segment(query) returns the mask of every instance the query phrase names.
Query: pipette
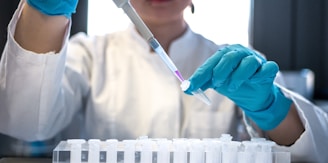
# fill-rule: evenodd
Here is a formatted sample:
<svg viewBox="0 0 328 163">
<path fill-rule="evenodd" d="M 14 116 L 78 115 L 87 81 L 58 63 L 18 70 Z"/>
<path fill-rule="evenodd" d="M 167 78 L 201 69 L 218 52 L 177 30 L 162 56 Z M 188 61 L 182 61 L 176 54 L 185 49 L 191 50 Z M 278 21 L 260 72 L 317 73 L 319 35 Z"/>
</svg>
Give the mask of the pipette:
<svg viewBox="0 0 328 163">
<path fill-rule="evenodd" d="M 185 82 L 189 80 L 184 80 L 184 79 L 179 71 L 175 65 L 169 57 L 163 48 L 153 35 L 149 29 L 132 6 L 129 0 L 113 0 L 116 5 L 118 8 L 122 8 L 123 10 L 135 25 L 143 38 L 147 40 L 152 49 L 159 55 L 162 60 L 174 74 L 182 83 L 181 87 L 182 87 L 183 90 L 189 89 L 188 88 L 190 84 L 191 83 Z M 192 93 L 192 94 L 202 101 L 208 105 L 212 104 L 211 103 L 209 99 L 201 89 L 199 89 L 193 92 Z"/>
</svg>

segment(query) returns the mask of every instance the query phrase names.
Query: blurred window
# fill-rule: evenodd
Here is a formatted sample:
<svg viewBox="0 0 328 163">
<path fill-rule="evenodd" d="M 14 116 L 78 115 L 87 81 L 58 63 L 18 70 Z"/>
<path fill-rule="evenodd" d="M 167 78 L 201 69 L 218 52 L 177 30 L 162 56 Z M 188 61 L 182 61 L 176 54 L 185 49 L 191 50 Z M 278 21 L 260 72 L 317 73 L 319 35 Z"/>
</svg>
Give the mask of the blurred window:
<svg viewBox="0 0 328 163">
<path fill-rule="evenodd" d="M 248 46 L 248 28 L 250 13 L 250 0 L 193 0 L 195 8 L 195 13 L 191 14 L 190 8 L 186 8 L 185 14 L 186 20 L 194 31 L 201 34 L 219 44 L 223 43 L 227 43 L 231 44 L 238 43 Z M 113 0 L 93 0 L 88 2 L 89 3 L 88 22 L 88 34 L 93 35 L 100 35 L 118 30 L 126 27 L 130 21 L 121 9 L 118 9 L 112 1 Z"/>
</svg>

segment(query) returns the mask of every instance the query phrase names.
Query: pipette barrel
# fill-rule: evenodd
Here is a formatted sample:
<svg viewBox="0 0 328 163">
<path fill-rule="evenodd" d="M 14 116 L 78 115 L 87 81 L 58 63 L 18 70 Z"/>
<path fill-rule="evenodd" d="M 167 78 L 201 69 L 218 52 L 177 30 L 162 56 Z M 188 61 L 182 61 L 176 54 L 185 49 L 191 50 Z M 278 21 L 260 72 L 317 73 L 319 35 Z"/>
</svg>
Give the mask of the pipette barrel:
<svg viewBox="0 0 328 163">
<path fill-rule="evenodd" d="M 145 24 L 143 21 L 132 6 L 129 0 L 113 0 L 116 5 L 118 8 L 122 8 L 124 12 L 125 12 L 132 22 L 133 22 L 144 39 L 148 40 L 153 37 L 153 35 L 149 29 Z"/>
<path fill-rule="evenodd" d="M 162 60 L 174 74 L 181 82 L 185 79 L 182 78 L 182 76 L 173 62 L 168 56 L 164 49 L 162 47 L 157 40 L 153 37 L 149 39 L 149 43 L 152 48 L 156 53 L 157 54 L 159 55 Z"/>
</svg>

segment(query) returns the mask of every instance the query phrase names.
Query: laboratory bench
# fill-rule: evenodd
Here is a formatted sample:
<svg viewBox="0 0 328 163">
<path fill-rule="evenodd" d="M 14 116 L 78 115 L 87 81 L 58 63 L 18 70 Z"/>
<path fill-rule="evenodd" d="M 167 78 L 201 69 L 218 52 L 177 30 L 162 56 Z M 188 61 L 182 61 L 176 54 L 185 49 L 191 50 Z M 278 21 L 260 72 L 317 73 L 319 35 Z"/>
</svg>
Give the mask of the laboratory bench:
<svg viewBox="0 0 328 163">
<path fill-rule="evenodd" d="M 0 163 L 52 163 L 52 159 L 50 158 L 17 158 L 12 157 L 8 158 L 2 158 L 0 159 Z"/>
</svg>

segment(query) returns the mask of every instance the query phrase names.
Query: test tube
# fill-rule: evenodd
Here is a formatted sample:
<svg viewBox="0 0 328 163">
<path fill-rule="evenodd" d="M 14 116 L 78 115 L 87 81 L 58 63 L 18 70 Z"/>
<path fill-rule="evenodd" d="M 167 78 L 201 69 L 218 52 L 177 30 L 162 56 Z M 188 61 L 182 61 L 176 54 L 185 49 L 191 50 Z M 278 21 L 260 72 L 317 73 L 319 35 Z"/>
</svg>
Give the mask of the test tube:
<svg viewBox="0 0 328 163">
<path fill-rule="evenodd" d="M 203 140 L 205 144 L 205 162 L 208 163 L 221 163 L 221 144 L 217 139 L 205 138 L 207 139 L 203 139 Z"/>
<path fill-rule="evenodd" d="M 259 141 L 258 143 L 261 148 L 261 150 L 262 151 L 258 152 L 258 156 L 256 158 L 256 163 L 272 163 L 273 161 L 272 152 L 272 148 L 275 144 L 275 142 L 267 140 L 265 141 Z"/>
<path fill-rule="evenodd" d="M 171 141 L 163 139 L 162 140 L 158 140 L 157 142 L 158 146 L 157 159 L 157 163 L 169 163 L 170 161 L 170 154 L 169 149 L 171 142 Z"/>
<path fill-rule="evenodd" d="M 222 148 L 222 163 L 237 163 L 238 161 L 238 149 L 240 145 L 240 142 L 235 141 L 232 141 L 228 142 L 224 142 Z"/>
<path fill-rule="evenodd" d="M 70 139 L 68 140 L 67 141 L 67 142 L 70 146 L 70 162 L 73 163 L 81 163 L 82 157 L 82 144 L 86 142 L 84 139 Z"/>
<path fill-rule="evenodd" d="M 116 139 L 109 139 L 107 140 L 106 141 L 106 163 L 117 163 L 117 148 L 118 140 Z"/>
<path fill-rule="evenodd" d="M 127 15 L 130 19 L 133 22 L 143 38 L 147 40 L 152 49 L 159 55 L 162 60 L 179 80 L 179 81 L 183 83 L 185 81 L 177 68 L 170 58 L 169 58 L 167 54 L 163 48 L 153 35 L 152 33 L 146 25 L 132 6 L 129 0 L 113 0 L 116 5 L 118 8 L 122 8 Z M 205 103 L 209 105 L 211 103 L 210 101 L 204 92 L 200 89 L 199 89 L 194 92 L 192 92 L 193 95 Z"/>
<path fill-rule="evenodd" d="M 92 139 L 88 140 L 89 149 L 88 152 L 88 163 L 99 163 L 100 161 L 100 142 L 102 142 L 98 139 Z"/>
<path fill-rule="evenodd" d="M 187 147 L 186 140 L 182 139 L 174 139 L 173 142 L 174 149 L 173 162 L 176 163 L 185 163 L 189 162 L 186 160 L 188 160 L 187 155 Z"/>
<path fill-rule="evenodd" d="M 238 163 L 247 163 L 254 162 L 254 160 L 256 157 L 256 153 L 259 152 L 258 149 L 258 144 L 250 141 L 244 141 L 242 142 L 243 150 L 238 153 Z"/>
<path fill-rule="evenodd" d="M 141 163 L 152 163 L 152 154 L 154 142 L 150 140 L 141 140 L 142 149 L 141 154 Z"/>
<path fill-rule="evenodd" d="M 196 89 L 198 90 L 192 92 L 193 95 L 205 103 L 205 104 L 210 105 L 211 105 L 211 102 L 204 92 L 199 88 L 200 89 Z M 183 82 L 182 80 L 181 86 L 180 84 L 182 90 L 185 91 L 190 87 L 190 81 L 188 80 L 184 80 Z"/>
<path fill-rule="evenodd" d="M 228 142 L 232 141 L 232 136 L 229 134 L 221 134 L 221 137 L 218 139 L 222 142 Z"/>
<path fill-rule="evenodd" d="M 220 138 L 220 140 L 222 144 L 222 163 L 237 163 L 238 161 L 238 149 L 241 143 L 236 141 L 232 141 L 232 136 L 228 134 L 222 134 Z"/>
<path fill-rule="evenodd" d="M 189 141 L 191 141 L 190 144 L 191 148 L 190 149 L 190 163 L 204 163 L 204 145 L 202 141 L 195 139 L 191 140 Z"/>
<path fill-rule="evenodd" d="M 124 145 L 124 163 L 134 163 L 135 161 L 135 147 L 136 141 L 134 140 L 125 140 L 123 141 Z"/>
</svg>

